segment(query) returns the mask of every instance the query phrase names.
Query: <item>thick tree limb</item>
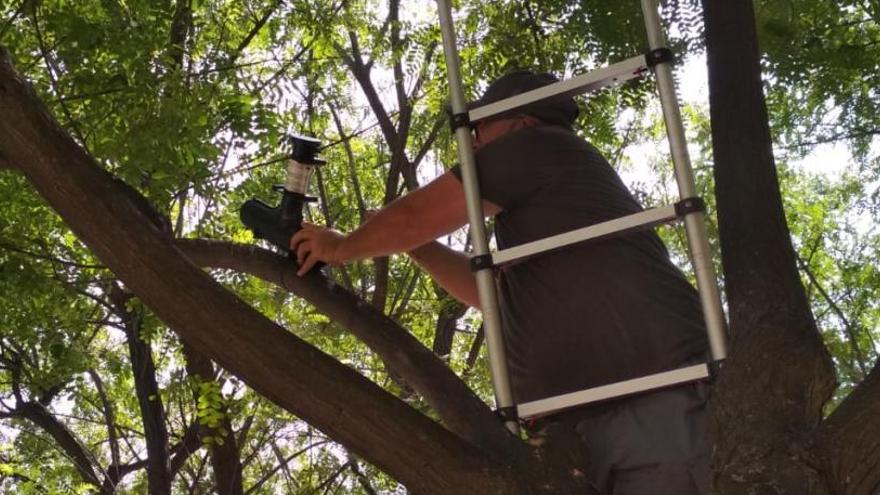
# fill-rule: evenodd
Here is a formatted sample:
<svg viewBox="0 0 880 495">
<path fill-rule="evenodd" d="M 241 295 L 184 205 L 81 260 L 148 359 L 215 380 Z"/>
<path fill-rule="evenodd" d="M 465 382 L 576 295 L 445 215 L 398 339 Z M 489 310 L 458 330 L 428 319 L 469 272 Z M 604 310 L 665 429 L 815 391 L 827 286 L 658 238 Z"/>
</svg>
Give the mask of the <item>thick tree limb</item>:
<svg viewBox="0 0 880 495">
<path fill-rule="evenodd" d="M 817 442 L 820 455 L 824 464 L 824 470 L 835 494 L 846 495 L 873 495 L 880 491 L 880 363 L 876 363 L 871 372 L 822 424 L 817 433 Z"/>
<path fill-rule="evenodd" d="M 710 407 L 710 430 L 714 438 L 715 490 L 724 493 L 766 492 L 813 493 L 823 480 L 801 460 L 808 454 L 808 435 L 820 422 L 823 406 L 834 390 L 833 365 L 814 321 L 797 269 L 778 184 L 763 90 L 752 0 L 734 2 L 703 0 L 709 79 L 709 90 L 718 220 L 730 320 L 731 351 L 723 372 L 717 381 Z"/>
<path fill-rule="evenodd" d="M 0 48 L 0 115 L 0 152 L 22 169 L 26 177 L 86 245 L 160 318 L 202 352 L 245 381 L 259 393 L 306 420 L 407 485 L 412 490 L 424 494 L 469 493 L 524 493 L 534 490 L 520 472 L 492 461 L 484 454 L 364 378 L 272 322 L 226 290 L 189 261 L 128 197 L 122 187 L 97 165 L 56 123 L 23 80 L 14 72 L 6 51 Z"/>
<path fill-rule="evenodd" d="M 382 313 L 340 286 L 318 275 L 297 277 L 295 267 L 288 259 L 254 246 L 204 240 L 176 240 L 177 246 L 196 263 L 202 266 L 232 269 L 251 274 L 285 289 L 305 299 L 319 311 L 349 330 L 378 354 L 395 372 L 400 374 L 437 412 L 450 429 L 476 444 L 496 452 L 513 452 L 522 450 L 522 445 L 507 433 L 494 415 L 448 367 L 408 332 Z"/>
<path fill-rule="evenodd" d="M 13 165 L 5 159 L 3 155 L 1 153 L 0 156 L 0 171 L 5 170 L 10 170 L 14 169 Z"/>
</svg>

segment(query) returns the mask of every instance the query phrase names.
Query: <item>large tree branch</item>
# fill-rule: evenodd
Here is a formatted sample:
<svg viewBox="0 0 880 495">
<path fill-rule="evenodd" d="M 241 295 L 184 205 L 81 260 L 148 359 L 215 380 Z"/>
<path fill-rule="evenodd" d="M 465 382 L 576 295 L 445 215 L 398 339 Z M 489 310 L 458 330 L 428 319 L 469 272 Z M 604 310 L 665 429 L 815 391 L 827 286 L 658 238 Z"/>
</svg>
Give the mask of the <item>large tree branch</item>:
<svg viewBox="0 0 880 495">
<path fill-rule="evenodd" d="M 877 363 L 869 374 L 821 425 L 817 432 L 818 449 L 834 493 L 842 495 L 874 495 L 880 490 L 880 363 Z"/>
<path fill-rule="evenodd" d="M 504 467 L 373 383 L 264 317 L 224 288 L 188 260 L 125 193 L 124 189 L 105 172 L 61 129 L 29 87 L 13 70 L 7 52 L 0 48 L 0 115 L 0 152 L 22 169 L 28 180 L 102 262 L 106 264 L 162 320 L 201 351 L 275 403 L 306 420 L 419 493 L 525 493 L 534 489 L 520 471 Z"/>
<path fill-rule="evenodd" d="M 188 257 L 201 266 L 232 269 L 251 274 L 285 289 L 305 299 L 319 311 L 349 330 L 378 354 L 398 374 L 427 400 L 450 429 L 474 443 L 494 452 L 514 452 L 523 448 L 521 444 L 510 436 L 491 412 L 448 367 L 406 330 L 350 292 L 321 276 L 296 277 L 296 267 L 286 258 L 254 246 L 204 240 L 179 240 L 175 243 Z"/>
<path fill-rule="evenodd" d="M 14 168 L 12 164 L 6 160 L 2 154 L 0 154 L 0 170 L 13 170 Z"/>
</svg>

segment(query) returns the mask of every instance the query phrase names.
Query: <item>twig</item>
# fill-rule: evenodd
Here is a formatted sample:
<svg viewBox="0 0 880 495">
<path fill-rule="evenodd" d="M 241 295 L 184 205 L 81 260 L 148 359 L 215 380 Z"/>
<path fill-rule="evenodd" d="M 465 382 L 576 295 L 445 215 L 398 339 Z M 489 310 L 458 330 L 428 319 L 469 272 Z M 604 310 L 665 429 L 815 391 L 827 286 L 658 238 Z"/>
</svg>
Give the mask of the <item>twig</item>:
<svg viewBox="0 0 880 495">
<path fill-rule="evenodd" d="M 864 356 L 858 344 L 856 333 L 849 320 L 841 309 L 829 295 L 818 281 L 813 273 L 804 262 L 800 255 L 796 253 L 797 262 L 801 269 L 807 276 L 810 281 L 816 288 L 819 293 L 843 324 L 846 333 L 849 339 L 853 353 L 854 359 L 858 365 L 861 380 L 867 375 L 868 371 Z"/>
</svg>

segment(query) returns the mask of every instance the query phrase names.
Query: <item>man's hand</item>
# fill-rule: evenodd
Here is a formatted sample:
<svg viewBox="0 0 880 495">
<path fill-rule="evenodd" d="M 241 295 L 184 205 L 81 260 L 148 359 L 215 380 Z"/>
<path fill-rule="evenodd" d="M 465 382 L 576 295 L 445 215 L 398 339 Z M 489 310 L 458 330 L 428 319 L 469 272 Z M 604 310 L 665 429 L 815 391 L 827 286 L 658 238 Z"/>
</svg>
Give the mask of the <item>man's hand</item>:
<svg viewBox="0 0 880 495">
<path fill-rule="evenodd" d="M 330 265 L 339 265 L 344 261 L 338 258 L 338 248 L 345 237 L 340 233 L 330 229 L 306 222 L 302 222 L 302 229 L 295 233 L 290 241 L 290 249 L 296 253 L 297 262 L 300 267 L 297 274 L 301 276 L 308 272 L 317 262 L 322 261 Z"/>
</svg>

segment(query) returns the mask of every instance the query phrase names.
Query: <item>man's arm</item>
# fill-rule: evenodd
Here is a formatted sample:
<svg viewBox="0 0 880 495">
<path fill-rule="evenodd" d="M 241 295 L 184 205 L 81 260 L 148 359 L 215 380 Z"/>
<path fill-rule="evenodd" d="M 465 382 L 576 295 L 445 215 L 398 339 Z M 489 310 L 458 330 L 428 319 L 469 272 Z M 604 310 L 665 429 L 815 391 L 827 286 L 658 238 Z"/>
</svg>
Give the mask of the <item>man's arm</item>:
<svg viewBox="0 0 880 495">
<path fill-rule="evenodd" d="M 433 241 L 408 252 L 409 256 L 437 282 L 440 286 L 454 297 L 465 304 L 480 309 L 480 303 L 475 279 L 470 269 L 470 262 L 468 256 L 452 249 L 436 241 Z"/>
<path fill-rule="evenodd" d="M 303 228 L 291 238 L 291 249 L 295 250 L 300 267 L 299 274 L 304 274 L 320 260 L 330 264 L 340 264 L 351 261 L 411 251 L 464 225 L 467 220 L 466 206 L 462 184 L 452 173 L 446 173 L 425 186 L 395 200 L 350 234 L 346 236 L 328 229 L 303 222 Z M 483 200 L 484 213 L 489 216 L 498 213 L 500 208 Z"/>
</svg>

